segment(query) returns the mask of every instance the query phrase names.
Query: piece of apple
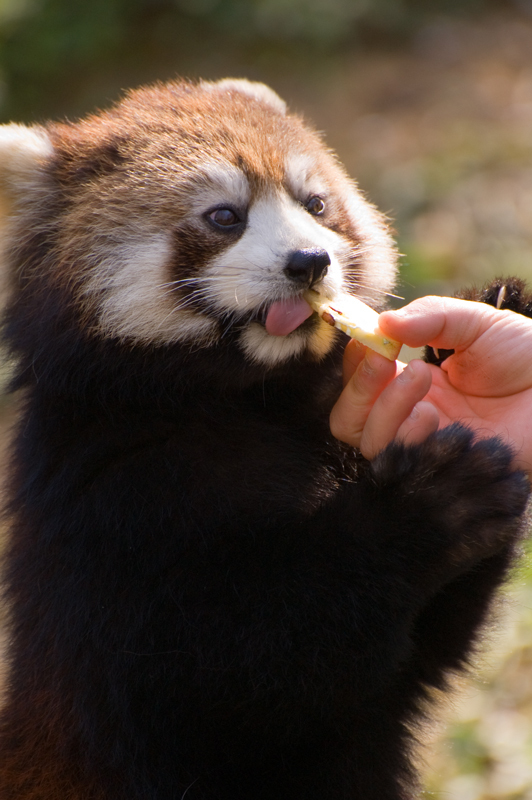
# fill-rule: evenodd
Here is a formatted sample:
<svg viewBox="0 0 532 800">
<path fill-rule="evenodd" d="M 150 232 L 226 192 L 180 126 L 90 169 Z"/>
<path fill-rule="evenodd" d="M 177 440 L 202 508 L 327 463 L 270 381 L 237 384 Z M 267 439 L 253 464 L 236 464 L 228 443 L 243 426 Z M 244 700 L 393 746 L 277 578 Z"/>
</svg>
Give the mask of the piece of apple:
<svg viewBox="0 0 532 800">
<path fill-rule="evenodd" d="M 319 315 L 323 320 L 341 330 L 353 338 L 392 361 L 398 357 L 402 344 L 385 336 L 378 326 L 378 313 L 357 298 L 346 294 L 340 295 L 333 300 L 329 300 L 310 290 L 305 293 L 305 298 L 309 304 Z"/>
</svg>

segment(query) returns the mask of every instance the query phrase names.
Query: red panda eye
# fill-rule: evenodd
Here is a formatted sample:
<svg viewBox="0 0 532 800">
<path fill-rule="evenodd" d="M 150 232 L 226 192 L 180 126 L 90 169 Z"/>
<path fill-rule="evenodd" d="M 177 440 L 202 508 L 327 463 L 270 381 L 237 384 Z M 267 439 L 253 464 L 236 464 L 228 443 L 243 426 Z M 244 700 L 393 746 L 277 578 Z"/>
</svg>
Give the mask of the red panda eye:
<svg viewBox="0 0 532 800">
<path fill-rule="evenodd" d="M 306 204 L 306 209 L 312 214 L 317 216 L 323 214 L 325 207 L 325 203 L 321 198 L 317 196 L 312 196 Z"/>
<path fill-rule="evenodd" d="M 218 208 L 207 215 L 217 225 L 225 227 L 232 226 L 239 223 L 240 220 L 234 211 L 228 208 Z"/>
</svg>

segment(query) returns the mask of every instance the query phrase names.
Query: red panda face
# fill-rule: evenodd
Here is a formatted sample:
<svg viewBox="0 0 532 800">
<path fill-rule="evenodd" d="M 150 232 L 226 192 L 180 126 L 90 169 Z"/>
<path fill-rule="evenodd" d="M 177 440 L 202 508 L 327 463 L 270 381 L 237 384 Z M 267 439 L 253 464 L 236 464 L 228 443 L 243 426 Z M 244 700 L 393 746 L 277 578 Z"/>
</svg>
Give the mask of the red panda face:
<svg viewBox="0 0 532 800">
<path fill-rule="evenodd" d="M 337 332 L 313 315 L 302 294 L 310 287 L 332 299 L 341 291 L 350 291 L 370 302 L 378 301 L 392 287 L 395 273 L 394 249 L 381 216 L 362 197 L 315 133 L 294 116 L 288 115 L 280 98 L 262 84 L 228 80 L 210 84 L 171 83 L 134 91 L 113 109 L 73 125 L 50 125 L 45 128 L 5 126 L 0 138 L 0 166 L 12 220 L 10 236 L 20 236 L 32 226 L 49 226 L 50 251 L 43 266 L 50 280 L 68 288 L 82 324 L 93 334 L 141 344 L 181 344 L 191 348 L 221 346 L 229 336 L 247 359 L 270 367 L 306 353 L 317 360 L 329 351 Z"/>
</svg>

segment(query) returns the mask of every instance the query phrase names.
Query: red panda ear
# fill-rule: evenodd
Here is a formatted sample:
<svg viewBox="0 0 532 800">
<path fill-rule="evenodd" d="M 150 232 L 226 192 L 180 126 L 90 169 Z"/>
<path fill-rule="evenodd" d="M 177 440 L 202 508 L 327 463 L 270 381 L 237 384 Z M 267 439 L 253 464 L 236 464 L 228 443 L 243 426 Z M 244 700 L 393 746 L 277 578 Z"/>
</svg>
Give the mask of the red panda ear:
<svg viewBox="0 0 532 800">
<path fill-rule="evenodd" d="M 10 270 L 10 253 L 11 242 L 19 241 L 31 230 L 36 207 L 46 207 L 52 190 L 50 180 L 44 170 L 55 152 L 45 129 L 40 127 L 29 127 L 17 124 L 0 125 L 0 296 L 3 302 Z"/>
<path fill-rule="evenodd" d="M 51 142 L 45 129 L 37 126 L 30 127 L 17 124 L 0 125 L 0 199 L 9 205 L 12 201 L 22 200 L 36 188 L 41 188 L 43 180 L 42 169 L 53 155 L 54 151 Z"/>
<path fill-rule="evenodd" d="M 279 113 L 286 114 L 286 103 L 280 98 L 278 94 L 264 83 L 251 81 L 245 79 L 227 78 L 214 82 L 201 81 L 200 86 L 204 89 L 215 92 L 236 92 L 247 95 L 260 102 L 266 103 Z"/>
</svg>

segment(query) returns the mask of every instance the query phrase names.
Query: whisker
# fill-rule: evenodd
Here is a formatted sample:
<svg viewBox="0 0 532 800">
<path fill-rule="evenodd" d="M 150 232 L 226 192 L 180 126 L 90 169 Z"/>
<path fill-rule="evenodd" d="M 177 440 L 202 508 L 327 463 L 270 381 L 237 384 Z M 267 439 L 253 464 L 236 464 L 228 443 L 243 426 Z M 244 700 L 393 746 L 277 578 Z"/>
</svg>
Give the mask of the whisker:
<svg viewBox="0 0 532 800">
<path fill-rule="evenodd" d="M 380 294 L 388 297 L 397 299 L 404 300 L 405 298 L 374 286 L 366 284 L 360 282 L 353 278 L 349 283 L 350 288 L 355 289 L 365 289 L 374 293 Z"/>
</svg>

